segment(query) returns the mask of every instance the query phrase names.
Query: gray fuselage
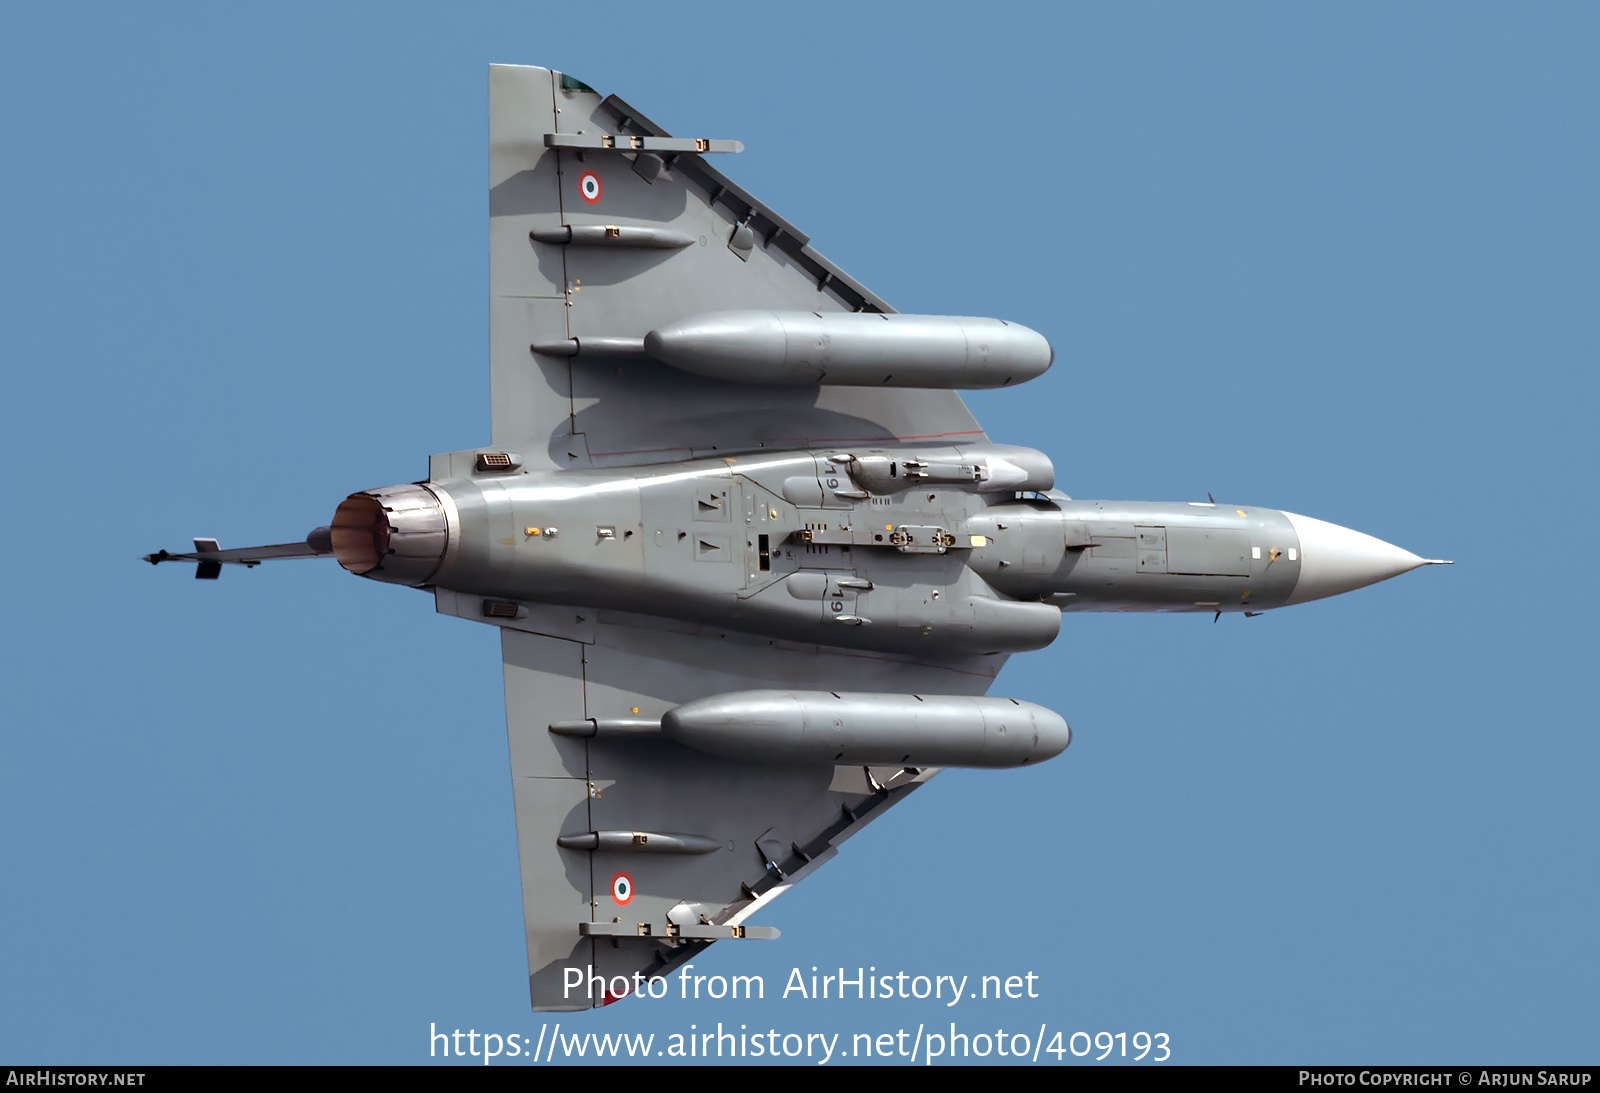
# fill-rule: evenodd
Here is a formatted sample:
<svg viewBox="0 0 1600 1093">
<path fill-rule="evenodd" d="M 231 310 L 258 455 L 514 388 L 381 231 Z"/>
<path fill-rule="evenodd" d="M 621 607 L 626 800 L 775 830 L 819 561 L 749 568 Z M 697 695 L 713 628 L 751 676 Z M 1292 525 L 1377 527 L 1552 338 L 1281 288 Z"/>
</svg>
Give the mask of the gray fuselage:
<svg viewBox="0 0 1600 1093">
<path fill-rule="evenodd" d="M 898 652 L 1007 653 L 1043 647 L 1058 633 L 1061 611 L 1246 611 L 1283 606 L 1293 594 L 1300 572 L 1300 543 L 1291 520 L 1276 510 L 1205 503 L 1079 501 L 1037 491 L 1054 480 L 1045 457 L 1022 448 L 977 448 L 849 453 L 807 451 L 749 455 L 630 470 L 478 473 L 353 496 L 379 499 L 385 516 L 366 576 L 485 597 L 485 614 L 520 604 L 558 604 L 678 618 L 786 640 Z M 403 548 L 408 535 L 421 535 L 418 549 Z"/>
</svg>

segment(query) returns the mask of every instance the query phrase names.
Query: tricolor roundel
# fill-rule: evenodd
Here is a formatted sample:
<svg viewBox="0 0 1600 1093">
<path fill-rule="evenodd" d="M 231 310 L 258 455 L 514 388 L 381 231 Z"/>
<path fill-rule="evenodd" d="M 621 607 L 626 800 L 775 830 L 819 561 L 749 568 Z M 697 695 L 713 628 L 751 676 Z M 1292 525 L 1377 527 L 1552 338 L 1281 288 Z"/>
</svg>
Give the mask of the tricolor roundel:
<svg viewBox="0 0 1600 1093">
<path fill-rule="evenodd" d="M 634 890 L 632 879 L 625 873 L 617 873 L 611 881 L 611 894 L 614 901 L 620 906 L 626 906 L 633 898 Z"/>
</svg>

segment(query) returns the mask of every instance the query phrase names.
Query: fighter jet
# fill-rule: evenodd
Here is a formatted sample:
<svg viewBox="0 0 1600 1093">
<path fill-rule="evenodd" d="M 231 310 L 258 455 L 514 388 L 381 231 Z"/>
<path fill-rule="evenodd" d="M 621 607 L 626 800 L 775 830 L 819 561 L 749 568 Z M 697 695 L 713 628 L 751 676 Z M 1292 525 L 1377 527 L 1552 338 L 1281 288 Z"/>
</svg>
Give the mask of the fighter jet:
<svg viewBox="0 0 1600 1093">
<path fill-rule="evenodd" d="M 428 591 L 438 611 L 500 628 L 532 1008 L 588 1009 L 638 991 L 716 941 L 773 939 L 777 931 L 754 922 L 767 904 L 834 856 L 841 844 L 947 766 L 1014 768 L 1046 761 L 1068 748 L 1071 730 L 1055 711 L 986 693 L 1008 656 L 1052 643 L 1067 612 L 1140 611 L 1249 615 L 1347 592 L 1437 561 L 1321 520 L 1247 504 L 1076 500 L 1059 491 L 1047 454 L 990 441 L 956 392 L 1021 385 L 1051 367 L 1055 352 L 1039 332 L 998 318 L 901 314 L 819 254 L 805 234 L 720 173 L 711 160 L 743 149 L 736 140 L 673 138 L 626 102 L 544 68 L 492 65 L 489 76 L 490 444 L 431 456 L 425 480 L 353 493 L 302 543 L 233 549 L 199 538 L 192 553 L 157 552 L 146 561 L 196 561 L 198 579 L 280 558 L 330 557 L 355 576 Z"/>
</svg>

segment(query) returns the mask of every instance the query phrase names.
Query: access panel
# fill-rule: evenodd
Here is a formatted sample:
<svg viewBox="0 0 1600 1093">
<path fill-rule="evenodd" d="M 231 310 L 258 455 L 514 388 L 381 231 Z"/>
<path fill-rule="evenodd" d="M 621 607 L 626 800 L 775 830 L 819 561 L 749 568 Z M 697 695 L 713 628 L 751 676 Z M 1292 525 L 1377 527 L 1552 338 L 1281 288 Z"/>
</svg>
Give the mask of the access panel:
<svg viewBox="0 0 1600 1093">
<path fill-rule="evenodd" d="M 1242 530 L 1186 528 L 1168 528 L 1166 535 L 1168 572 L 1178 574 L 1250 576 L 1249 533 Z"/>
</svg>

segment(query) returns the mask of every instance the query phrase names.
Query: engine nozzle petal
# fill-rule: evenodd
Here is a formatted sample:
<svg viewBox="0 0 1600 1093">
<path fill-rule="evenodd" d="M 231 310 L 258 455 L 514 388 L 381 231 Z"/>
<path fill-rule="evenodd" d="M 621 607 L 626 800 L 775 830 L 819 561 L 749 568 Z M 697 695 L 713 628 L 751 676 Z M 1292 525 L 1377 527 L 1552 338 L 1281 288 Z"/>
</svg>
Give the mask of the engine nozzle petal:
<svg viewBox="0 0 1600 1093">
<path fill-rule="evenodd" d="M 410 484 L 380 488 L 350 495 L 338 506 L 329 529 L 332 550 L 339 564 L 350 572 L 373 579 L 414 586 L 423 585 L 437 571 L 448 542 L 448 525 L 443 507 L 432 491 L 421 485 Z"/>
</svg>

